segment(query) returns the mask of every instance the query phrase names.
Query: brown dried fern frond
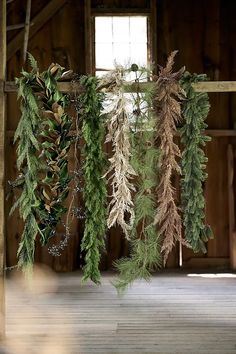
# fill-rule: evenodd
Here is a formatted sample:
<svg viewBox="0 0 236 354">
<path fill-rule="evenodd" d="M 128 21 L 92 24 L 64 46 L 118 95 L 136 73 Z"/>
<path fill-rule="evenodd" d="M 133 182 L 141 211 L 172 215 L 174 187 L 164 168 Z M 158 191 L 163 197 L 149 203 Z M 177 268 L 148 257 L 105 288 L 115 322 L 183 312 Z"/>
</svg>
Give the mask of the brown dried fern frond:
<svg viewBox="0 0 236 354">
<path fill-rule="evenodd" d="M 109 160 L 110 166 L 106 174 L 111 182 L 112 190 L 112 198 L 109 204 L 109 214 L 107 222 L 108 228 L 110 228 L 116 224 L 120 225 L 127 239 L 129 239 L 129 233 L 132 228 L 134 217 L 134 208 L 132 198 L 132 193 L 135 189 L 134 185 L 130 181 L 136 174 L 130 163 L 131 153 L 131 146 L 129 138 L 130 131 L 128 111 L 127 111 L 128 101 L 123 91 L 123 67 L 117 67 L 116 70 L 110 73 L 101 80 L 100 87 L 104 87 L 112 96 L 110 98 L 110 102 L 106 109 L 108 117 L 107 124 L 107 131 L 106 142 L 111 142 L 113 155 Z"/>
<path fill-rule="evenodd" d="M 174 62 L 174 58 L 177 52 L 176 51 L 171 53 L 167 61 L 166 67 L 160 69 L 155 86 L 154 106 L 157 117 L 157 137 L 160 142 L 160 148 L 161 154 L 159 162 L 160 164 L 160 179 L 158 187 L 158 206 L 155 218 L 154 223 L 159 225 L 159 233 L 163 240 L 162 249 L 164 256 L 164 264 L 166 263 L 168 256 L 176 241 L 183 243 L 181 232 L 181 219 L 178 208 L 175 202 L 175 190 L 172 185 L 171 180 L 174 171 L 180 174 L 181 170 L 177 160 L 181 155 L 179 148 L 174 141 L 174 136 L 176 132 L 176 124 L 181 121 L 181 102 L 184 98 L 184 94 L 178 81 L 184 70 L 184 68 L 174 74 L 172 70 Z"/>
</svg>

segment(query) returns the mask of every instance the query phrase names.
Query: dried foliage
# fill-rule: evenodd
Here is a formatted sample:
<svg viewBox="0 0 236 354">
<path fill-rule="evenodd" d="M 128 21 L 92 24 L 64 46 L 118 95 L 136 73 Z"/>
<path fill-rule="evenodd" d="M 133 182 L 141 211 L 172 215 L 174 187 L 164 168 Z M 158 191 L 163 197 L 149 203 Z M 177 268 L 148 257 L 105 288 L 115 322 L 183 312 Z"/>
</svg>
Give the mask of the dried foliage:
<svg viewBox="0 0 236 354">
<path fill-rule="evenodd" d="M 132 193 L 135 189 L 131 180 L 136 174 L 130 163 L 131 154 L 130 135 L 129 115 L 127 110 L 128 102 L 123 90 L 124 78 L 124 71 L 122 67 L 117 67 L 116 70 L 101 80 L 100 86 L 105 87 L 107 91 L 111 94 L 109 98 L 109 103 L 106 108 L 107 116 L 107 128 L 108 132 L 106 138 L 106 143 L 112 142 L 113 155 L 109 160 L 110 166 L 106 174 L 111 182 L 112 190 L 112 198 L 109 204 L 109 214 L 107 222 L 108 228 L 110 228 L 116 224 L 120 225 L 127 239 L 129 239 L 129 234 L 131 230 L 134 218 L 134 213 L 132 197 Z"/>
<path fill-rule="evenodd" d="M 166 67 L 160 69 L 157 80 L 155 84 L 154 105 L 157 117 L 157 138 L 160 142 L 159 147 L 161 151 L 160 160 L 160 179 L 158 187 L 158 206 L 154 224 L 158 224 L 160 237 L 163 239 L 162 250 L 164 257 L 164 265 L 168 256 L 174 245 L 175 241 L 183 242 L 181 234 L 181 219 L 178 208 L 175 202 L 175 191 L 171 179 L 173 172 L 181 173 L 180 167 L 176 159 L 181 156 L 179 148 L 174 141 L 174 136 L 176 132 L 176 124 L 181 121 L 181 102 L 183 98 L 183 91 L 179 83 L 179 79 L 183 72 L 183 69 L 175 73 L 172 72 L 176 52 L 172 52 L 168 59 Z"/>
<path fill-rule="evenodd" d="M 182 161 L 181 161 L 183 177 L 181 180 L 181 195 L 183 211 L 183 221 L 185 232 L 185 237 L 195 252 L 203 251 L 205 254 L 206 250 L 205 242 L 207 242 L 212 235 L 211 227 L 205 224 L 205 215 L 204 211 L 205 207 L 205 202 L 202 183 L 207 179 L 206 167 L 207 159 L 202 148 L 206 143 L 212 139 L 203 133 L 207 126 L 205 121 L 210 109 L 209 99 L 207 93 L 203 93 L 195 92 L 191 84 L 197 82 L 207 80 L 206 75 L 195 75 L 186 72 L 181 79 L 181 85 L 186 93 L 186 99 L 183 104 L 183 115 L 185 122 L 181 130 L 181 141 L 184 147 Z"/>
</svg>

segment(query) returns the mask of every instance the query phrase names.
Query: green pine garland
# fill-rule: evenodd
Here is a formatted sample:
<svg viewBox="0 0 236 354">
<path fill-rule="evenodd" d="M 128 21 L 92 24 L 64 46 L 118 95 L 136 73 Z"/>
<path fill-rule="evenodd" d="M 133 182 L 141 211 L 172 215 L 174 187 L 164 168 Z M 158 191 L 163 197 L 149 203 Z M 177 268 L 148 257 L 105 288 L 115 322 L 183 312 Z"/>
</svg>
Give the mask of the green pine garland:
<svg viewBox="0 0 236 354">
<path fill-rule="evenodd" d="M 18 187 L 22 190 L 20 196 L 11 209 L 11 214 L 18 206 L 20 214 L 24 221 L 24 227 L 18 251 L 18 266 L 23 268 L 26 271 L 32 269 L 34 259 L 35 241 L 39 233 L 41 243 L 45 245 L 50 237 L 55 234 L 55 228 L 58 223 L 67 209 L 64 207 L 63 203 L 68 193 L 68 185 L 69 181 L 68 170 L 68 160 L 67 155 L 70 145 L 69 131 L 71 126 L 71 118 L 64 112 L 64 108 L 68 105 L 68 97 L 57 90 L 57 82 L 63 75 L 63 70 L 58 64 L 52 64 L 47 71 L 40 74 L 35 60 L 29 53 L 29 59 L 32 69 L 30 73 L 22 71 L 22 76 L 16 80 L 18 87 L 18 97 L 21 98 L 21 110 L 22 114 L 15 135 L 15 143 L 18 139 L 17 156 L 17 166 L 20 173 L 16 181 L 12 183 L 12 187 Z"/>
<path fill-rule="evenodd" d="M 83 76 L 80 80 L 81 85 L 83 86 L 84 90 L 79 97 L 79 117 L 82 123 L 82 132 L 84 140 L 84 147 L 83 151 L 84 163 L 83 168 L 85 185 L 84 189 L 85 211 L 86 215 L 84 235 L 82 241 L 81 250 L 85 252 L 85 265 L 83 269 L 84 275 L 83 280 L 91 279 L 94 283 L 100 283 L 100 275 L 99 266 L 101 255 L 101 251 L 105 249 L 105 245 L 106 209 L 106 185 L 103 177 L 105 164 L 104 154 L 102 148 L 104 137 L 104 126 L 103 117 L 101 113 L 102 108 L 103 94 L 97 92 L 97 78 L 90 76 Z"/>
<path fill-rule="evenodd" d="M 182 87 L 186 93 L 186 99 L 183 105 L 183 116 L 185 120 L 185 125 L 180 129 L 181 133 L 181 141 L 184 145 L 184 149 L 182 157 L 182 171 L 183 177 L 181 181 L 181 187 L 182 191 L 181 195 L 183 214 L 183 222 L 185 230 L 185 238 L 195 252 L 206 252 L 205 244 L 211 236 L 212 232 L 209 226 L 204 223 L 205 216 L 204 212 L 205 206 L 205 202 L 202 184 L 207 177 L 207 173 L 205 171 L 207 159 L 202 148 L 210 139 L 208 136 L 204 135 L 204 131 L 207 127 L 205 120 L 208 114 L 210 106 L 207 93 L 203 93 L 195 92 L 191 85 L 192 83 L 207 80 L 206 75 L 198 75 L 185 72 L 181 80 Z"/>
<path fill-rule="evenodd" d="M 155 120 L 150 108 L 147 111 L 147 106 L 151 108 L 152 96 L 152 91 L 147 87 L 145 94 L 141 94 L 137 88 L 137 96 L 134 95 L 134 111 L 135 117 L 134 126 L 134 130 L 132 134 L 132 165 L 138 176 L 137 181 L 137 192 L 134 198 L 134 206 L 135 218 L 131 235 L 131 253 L 129 258 L 123 258 L 117 261 L 115 265 L 119 272 L 119 276 L 115 283 L 116 288 L 119 292 L 123 292 L 135 279 L 149 279 L 152 271 L 161 265 L 160 244 L 157 230 L 154 224 L 154 219 L 156 211 L 155 189 L 157 184 L 157 179 L 156 166 L 159 153 L 155 146 Z M 141 72 L 137 75 L 136 84 L 140 79 L 146 72 Z M 136 66 L 132 65 L 132 69 L 136 71 Z"/>
</svg>

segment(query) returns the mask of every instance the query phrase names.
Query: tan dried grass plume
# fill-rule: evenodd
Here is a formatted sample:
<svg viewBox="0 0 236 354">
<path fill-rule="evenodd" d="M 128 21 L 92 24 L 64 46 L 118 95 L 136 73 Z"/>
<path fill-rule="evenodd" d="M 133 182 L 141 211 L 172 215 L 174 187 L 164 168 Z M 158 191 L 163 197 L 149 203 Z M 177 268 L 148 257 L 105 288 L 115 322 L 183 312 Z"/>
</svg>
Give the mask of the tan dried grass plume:
<svg viewBox="0 0 236 354">
<path fill-rule="evenodd" d="M 177 160 L 181 155 L 180 148 L 174 143 L 174 136 L 177 130 L 175 125 L 181 121 L 181 102 L 184 98 L 184 94 L 179 83 L 179 79 L 183 72 L 184 68 L 175 73 L 171 72 L 174 62 L 174 58 L 177 52 L 176 51 L 171 53 L 167 61 L 166 67 L 161 67 L 155 85 L 154 107 L 157 115 L 157 138 L 160 143 L 159 147 L 161 152 L 160 159 L 160 179 L 158 187 L 158 207 L 154 222 L 159 225 L 159 233 L 163 240 L 162 249 L 164 256 L 164 264 L 166 263 L 168 256 L 172 249 L 176 241 L 183 243 L 181 230 L 182 226 L 179 210 L 175 202 L 175 190 L 172 184 L 171 179 L 174 171 L 180 174 L 181 170 Z"/>
<path fill-rule="evenodd" d="M 109 214 L 107 222 L 108 228 L 110 228 L 116 224 L 120 225 L 127 239 L 129 239 L 129 235 L 134 219 L 134 208 L 132 198 L 132 192 L 136 190 L 131 181 L 136 174 L 130 163 L 131 153 L 131 147 L 129 135 L 130 133 L 129 117 L 127 109 L 128 104 L 128 100 L 123 90 L 124 77 L 123 79 L 124 69 L 121 67 L 116 67 L 116 69 L 103 78 L 100 83 L 100 87 L 102 87 L 111 94 L 109 105 L 105 108 L 108 116 L 107 123 L 107 130 L 106 143 L 111 142 L 113 155 L 109 160 L 110 166 L 106 174 L 111 182 L 112 190 L 112 198 L 109 204 Z"/>
</svg>

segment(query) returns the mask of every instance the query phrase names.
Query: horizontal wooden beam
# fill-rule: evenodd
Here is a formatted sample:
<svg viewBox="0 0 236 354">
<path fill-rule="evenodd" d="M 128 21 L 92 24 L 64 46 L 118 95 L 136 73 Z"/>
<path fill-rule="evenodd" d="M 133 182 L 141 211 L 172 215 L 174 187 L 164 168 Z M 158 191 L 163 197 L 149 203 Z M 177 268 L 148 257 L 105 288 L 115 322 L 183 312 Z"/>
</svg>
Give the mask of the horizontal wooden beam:
<svg viewBox="0 0 236 354">
<path fill-rule="evenodd" d="M 9 31 L 23 28 L 25 27 L 25 23 L 21 23 L 17 24 L 9 25 L 7 27 L 7 31 Z M 31 26 L 34 24 L 31 22 L 30 25 Z"/>
<path fill-rule="evenodd" d="M 32 20 L 33 25 L 32 25 L 30 30 L 29 37 L 30 38 L 37 33 L 50 18 L 65 4 L 66 0 L 52 0 L 48 2 L 48 3 Z M 8 43 L 7 50 L 7 59 L 9 59 L 14 55 L 16 51 L 23 47 L 24 37 L 24 30 L 22 30 Z"/>
<path fill-rule="evenodd" d="M 149 15 L 150 13 L 150 8 L 110 8 L 106 7 L 108 8 L 91 8 L 91 14 L 94 16 L 126 16 Z"/>
<path fill-rule="evenodd" d="M 193 86 L 196 92 L 236 92 L 236 81 L 220 81 L 214 82 L 208 81 L 210 82 L 204 82 L 194 83 Z M 60 91 L 65 92 L 71 92 L 77 90 L 81 90 L 80 84 L 78 83 L 66 82 L 59 82 L 58 86 L 59 86 Z M 6 81 L 5 84 L 5 92 L 9 93 L 11 92 L 15 92 L 17 91 L 17 87 L 15 83 L 11 81 Z M 126 92 L 135 92 L 137 89 L 137 85 L 134 83 L 131 84 L 127 83 L 126 88 Z M 144 82 L 139 84 L 139 86 L 141 90 L 150 85 L 150 82 Z"/>
<path fill-rule="evenodd" d="M 205 82 L 200 82 L 192 84 L 192 85 L 196 92 L 209 92 L 207 93 L 214 92 L 236 92 L 236 81 L 203 81 Z"/>
</svg>

